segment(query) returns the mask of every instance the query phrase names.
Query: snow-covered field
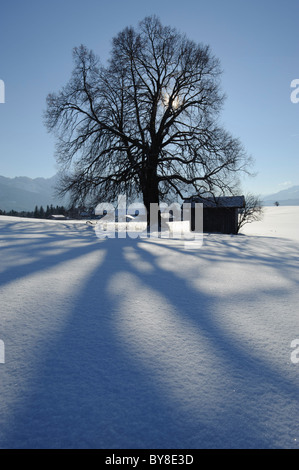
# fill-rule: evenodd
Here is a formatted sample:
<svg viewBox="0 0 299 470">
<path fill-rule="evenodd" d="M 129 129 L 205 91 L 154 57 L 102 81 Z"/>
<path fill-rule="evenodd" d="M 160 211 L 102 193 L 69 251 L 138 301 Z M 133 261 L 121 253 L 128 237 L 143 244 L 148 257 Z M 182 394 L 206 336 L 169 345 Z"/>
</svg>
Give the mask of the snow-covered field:
<svg viewBox="0 0 299 470">
<path fill-rule="evenodd" d="M 205 234 L 202 248 L 185 251 L 180 240 L 154 239 L 98 239 L 93 228 L 83 223 L 46 221 L 0 217 L 0 339 L 5 348 L 5 362 L 0 364 L 0 448 L 101 448 L 105 449 L 278 448 L 299 448 L 299 363 L 291 361 L 291 342 L 299 336 L 299 207 L 266 207 L 264 221 L 245 226 L 241 236 Z"/>
</svg>

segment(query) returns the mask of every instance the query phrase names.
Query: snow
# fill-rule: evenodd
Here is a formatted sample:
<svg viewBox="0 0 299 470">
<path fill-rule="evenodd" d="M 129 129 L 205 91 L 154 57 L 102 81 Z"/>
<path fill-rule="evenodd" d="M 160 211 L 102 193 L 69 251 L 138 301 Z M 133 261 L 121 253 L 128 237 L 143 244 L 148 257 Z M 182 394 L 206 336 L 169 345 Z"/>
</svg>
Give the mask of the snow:
<svg viewBox="0 0 299 470">
<path fill-rule="evenodd" d="M 0 216 L 0 340 L 5 350 L 5 361 L 0 362 L 0 448 L 186 449 L 209 448 L 299 448 L 299 414 L 299 364 L 291 360 L 292 347 L 299 336 L 298 306 L 299 302 L 298 250 L 299 246 L 299 207 L 266 207 L 264 220 L 244 226 L 241 235 L 205 234 L 201 248 L 185 250 L 183 242 L 177 239 L 108 239 L 98 238 L 94 227 L 75 221 L 47 221 Z"/>
<path fill-rule="evenodd" d="M 277 206 L 272 207 L 264 207 L 264 214 L 262 222 L 255 222 L 245 225 L 243 230 L 240 232 L 250 235 L 284 238 L 299 241 L 299 206 Z"/>
</svg>

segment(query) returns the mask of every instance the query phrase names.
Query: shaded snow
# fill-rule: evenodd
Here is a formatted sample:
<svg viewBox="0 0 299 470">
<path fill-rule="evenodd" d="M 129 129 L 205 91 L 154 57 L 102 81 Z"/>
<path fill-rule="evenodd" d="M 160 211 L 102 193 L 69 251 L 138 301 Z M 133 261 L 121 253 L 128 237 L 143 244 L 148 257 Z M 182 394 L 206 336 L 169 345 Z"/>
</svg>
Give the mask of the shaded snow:
<svg viewBox="0 0 299 470">
<path fill-rule="evenodd" d="M 299 337 L 298 207 L 268 207 L 263 221 L 245 226 L 241 236 L 206 234 L 201 249 L 185 251 L 180 240 L 154 239 L 98 239 L 93 228 L 83 223 L 46 221 L 0 217 L 0 339 L 5 343 L 5 363 L 0 365 L 0 448 L 298 448 L 299 436 L 298 413 L 299 364 L 291 363 L 291 341 Z"/>
</svg>

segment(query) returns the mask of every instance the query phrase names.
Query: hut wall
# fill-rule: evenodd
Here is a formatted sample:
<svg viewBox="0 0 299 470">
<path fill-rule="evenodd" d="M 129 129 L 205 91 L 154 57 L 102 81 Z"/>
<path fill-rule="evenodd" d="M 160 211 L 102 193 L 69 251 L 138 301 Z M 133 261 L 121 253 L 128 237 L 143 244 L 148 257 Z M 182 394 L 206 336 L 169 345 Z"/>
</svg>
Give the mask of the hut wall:
<svg viewBox="0 0 299 470">
<path fill-rule="evenodd" d="M 237 233 L 238 212 L 238 208 L 203 208 L 203 231 L 206 232 L 230 234 L 234 234 Z M 194 210 L 191 209 L 191 230 L 194 230 L 195 226 L 194 217 Z"/>
</svg>

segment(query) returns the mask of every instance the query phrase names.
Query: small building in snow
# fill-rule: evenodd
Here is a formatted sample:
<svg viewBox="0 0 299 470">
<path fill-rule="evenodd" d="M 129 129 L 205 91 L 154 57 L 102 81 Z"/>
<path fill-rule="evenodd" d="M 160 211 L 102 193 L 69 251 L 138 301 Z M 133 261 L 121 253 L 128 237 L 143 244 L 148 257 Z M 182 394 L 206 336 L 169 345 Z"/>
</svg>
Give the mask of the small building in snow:
<svg viewBox="0 0 299 470">
<path fill-rule="evenodd" d="M 194 196 L 184 200 L 184 203 L 191 203 L 191 230 L 195 230 L 195 203 L 203 203 L 203 232 L 221 233 L 228 234 L 236 234 L 238 231 L 238 219 L 239 211 L 245 207 L 245 200 L 244 196 L 233 196 L 211 197 L 204 198 L 199 196 Z"/>
<path fill-rule="evenodd" d="M 54 215 L 56 214 L 51 214 L 49 217 L 49 219 L 56 220 L 66 220 L 66 216 L 61 214 Z"/>
</svg>

